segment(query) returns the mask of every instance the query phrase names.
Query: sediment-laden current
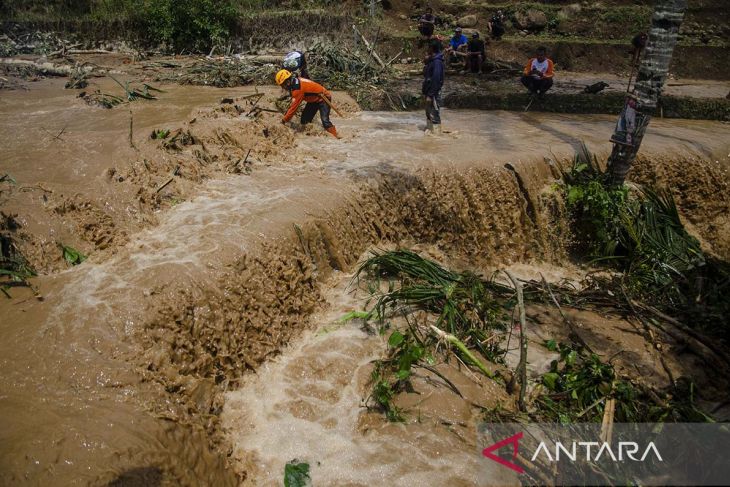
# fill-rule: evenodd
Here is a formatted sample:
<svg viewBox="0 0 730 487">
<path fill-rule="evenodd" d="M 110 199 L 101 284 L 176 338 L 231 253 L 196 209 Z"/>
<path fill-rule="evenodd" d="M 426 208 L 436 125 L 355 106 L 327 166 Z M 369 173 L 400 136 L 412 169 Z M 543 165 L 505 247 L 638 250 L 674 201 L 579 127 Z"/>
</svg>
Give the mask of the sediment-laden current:
<svg viewBox="0 0 730 487">
<path fill-rule="evenodd" d="M 298 416 L 332 417 L 331 429 L 313 431 L 311 439 L 330 461 L 331 477 L 350 478 L 331 464 L 351 457 L 335 455 L 336 446 L 361 445 L 361 475 L 375 479 L 369 460 L 403 451 L 398 444 L 375 452 L 343 427 L 356 421 L 358 391 L 347 388 L 352 374 L 369 359 L 378 338 L 363 338 L 356 329 L 334 330 L 327 350 L 295 348 L 301 334 L 314 328 L 311 315 L 327 309 L 322 283 L 350 271 L 365 250 L 382 244 L 425 243 L 475 265 L 542 260 L 557 263 L 566 258 L 567 221 L 549 190 L 559 165 L 584 140 L 597 154 L 608 152 L 613 117 L 445 111 L 445 135 L 425 138 L 420 127 L 421 113 L 358 113 L 337 122 L 342 141 L 311 132 L 271 134 L 276 121 L 253 122 L 219 106 L 220 92 L 190 87 L 168 87 L 172 94 L 151 105 L 135 107 L 136 149 L 127 148 L 128 116 L 119 110 L 103 111 L 116 119 L 101 131 L 98 108 L 84 106 L 64 111 L 56 108 L 70 101 L 52 95 L 58 87 L 48 83 L 36 91 L 4 94 L 0 101 L 1 173 L 15 174 L 18 188 L 3 187 L 0 202 L 5 213 L 16 215 L 29 256 L 48 272 L 33 281 L 42 299 L 20 287 L 0 303 L 0 479 L 6 485 L 125 485 L 234 485 L 242 481 L 267 484 L 281 473 L 244 466 L 272 452 L 276 437 L 267 428 L 286 428 L 289 420 L 278 408 L 293 408 Z M 649 130 L 635 177 L 671 186 L 686 221 L 712 252 L 728 257 L 728 126 L 720 123 L 656 120 Z M 297 370 L 307 377 L 324 367 L 318 409 L 302 402 L 299 410 L 286 396 L 299 385 L 279 364 L 265 364 L 289 345 L 314 361 L 301 360 Z M 59 126 L 69 122 L 68 140 L 36 143 L 12 134 L 34 132 L 48 112 Z M 58 240 L 75 237 L 91 251 L 89 261 L 68 269 L 54 254 Z M 148 138 L 148 131 L 167 126 L 191 133 L 190 144 L 167 150 Z M 248 417 L 220 425 L 226 401 L 247 402 Z M 181 191 L 160 199 L 159 189 L 177 165 L 182 168 Z M 249 146 L 260 147 L 249 172 L 236 171 Z M 469 482 L 468 463 L 456 465 L 450 478 Z M 263 439 L 246 454 L 246 437 L 254 432 Z M 277 469 L 294 450 L 283 447 Z M 285 364 L 300 359 L 288 353 Z M 390 472 L 406 472 L 392 464 Z"/>
</svg>

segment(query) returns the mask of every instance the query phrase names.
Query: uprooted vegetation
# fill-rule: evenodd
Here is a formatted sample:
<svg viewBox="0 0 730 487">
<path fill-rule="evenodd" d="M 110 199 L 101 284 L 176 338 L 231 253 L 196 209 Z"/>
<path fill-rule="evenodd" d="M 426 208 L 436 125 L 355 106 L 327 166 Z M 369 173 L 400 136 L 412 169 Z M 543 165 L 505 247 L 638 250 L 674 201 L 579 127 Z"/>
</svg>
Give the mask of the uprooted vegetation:
<svg viewBox="0 0 730 487">
<path fill-rule="evenodd" d="M 10 215 L 0 212 L 0 289 L 9 299 L 10 295 L 8 289 L 13 286 L 31 286 L 29 279 L 36 276 L 36 272 L 18 248 L 16 241 L 16 231 L 20 228 L 20 224 L 16 221 L 17 215 Z"/>
<path fill-rule="evenodd" d="M 729 333 L 723 317 L 730 311 L 724 295 L 730 282 L 729 265 L 703 253 L 698 241 L 685 230 L 672 197 L 667 191 L 644 187 L 609 187 L 595 159 L 584 147 L 558 185 L 558 196 L 566 200 L 578 239 L 576 250 L 594 270 L 579 283 L 520 280 L 508 272 L 506 280 L 499 271 L 487 278 L 470 271 L 455 272 L 409 250 L 377 251 L 359 267 L 355 281 L 371 293 L 365 311 L 350 316 L 376 322 L 381 333 L 389 333 L 387 355 L 374 363 L 367 405 L 384 412 L 389 421 L 405 421 L 408 413 L 397 405 L 399 394 L 414 390 L 410 380 L 415 366 L 438 372 L 432 366 L 453 357 L 461 364 L 499 383 L 507 393 L 516 395 L 513 402 L 484 413 L 490 421 L 525 420 L 537 422 L 600 422 L 607 417 L 620 422 L 712 422 L 712 412 L 699 406 L 700 387 L 691 373 L 675 374 L 666 362 L 668 349 L 682 355 L 688 350 L 702 361 L 711 374 L 730 368 L 730 357 L 724 345 Z M 594 350 L 570 315 L 579 311 L 616 315 L 632 325 L 654 352 L 670 380 L 668 387 L 659 387 L 624 367 L 616 367 L 615 358 L 626 350 L 619 350 L 607 358 Z M 536 346 L 554 356 L 550 367 L 527 380 L 526 307 L 534 315 L 547 307 L 556 307 L 566 332 L 564 338 L 544 340 Z M 507 358 L 513 333 L 519 334 L 520 362 L 510 371 Z"/>
<path fill-rule="evenodd" d="M 98 89 L 91 93 L 82 92 L 79 96 L 83 98 L 89 105 L 94 105 L 109 109 L 124 103 L 131 102 L 142 99 L 145 100 L 157 100 L 157 96 L 153 93 L 164 93 L 163 90 L 154 87 L 146 83 L 142 83 L 141 87 L 132 87 L 129 81 L 123 83 L 110 75 L 109 76 L 112 80 L 123 89 L 124 94 L 120 96 L 104 92 Z"/>
<path fill-rule="evenodd" d="M 394 404 L 396 395 L 410 388 L 409 381 L 413 367 L 427 367 L 449 358 L 441 345 L 453 348 L 453 354 L 462 364 L 470 366 L 502 385 L 509 392 L 520 391 L 523 413 L 533 420 L 547 422 L 600 421 L 608 404 L 613 409 L 617 420 L 633 422 L 660 421 L 708 421 L 710 416 L 696 408 L 694 386 L 689 378 L 677 378 L 673 390 L 659 390 L 633 377 L 619 375 L 610 361 L 603 361 L 581 337 L 579 330 L 566 318 L 571 342 L 558 344 L 552 339 L 543 347 L 559 356 L 537 382 L 518 385 L 524 372 L 519 370 L 513 372 L 505 367 L 505 357 L 515 315 L 524 311 L 515 289 L 499 281 L 495 273 L 489 280 L 470 272 L 453 272 L 406 249 L 376 253 L 361 266 L 357 275 L 366 281 L 376 303 L 361 318 L 377 321 L 383 333 L 390 328 L 390 321 L 398 317 L 405 318 L 406 328 L 389 330 L 388 355 L 375 363 L 372 375 L 372 390 L 368 403 L 384 412 L 390 421 L 403 421 L 406 413 Z M 647 306 L 623 297 L 617 297 L 609 281 L 593 280 L 585 283 L 581 290 L 540 281 L 512 281 L 518 283 L 526 303 L 533 305 L 556 305 L 563 312 L 569 309 L 612 309 L 618 312 L 631 313 L 656 327 L 656 333 L 673 322 L 659 322 L 660 315 L 645 317 L 636 307 Z M 508 407 L 487 413 L 505 418 L 513 416 L 519 412 Z M 727 354 L 718 353 L 723 361 L 727 364 Z"/>
<path fill-rule="evenodd" d="M 342 43 L 320 41 L 312 45 L 307 51 L 307 63 L 312 77 L 329 89 L 348 91 L 360 105 L 367 107 L 368 101 L 377 98 L 387 99 L 392 109 L 403 109 L 407 106 L 406 101 L 392 97 L 389 88 L 395 80 L 390 66 L 380 67 L 368 53 L 353 49 Z M 160 67 L 169 67 L 180 68 L 158 75 L 157 80 L 184 84 L 223 87 L 233 87 L 253 84 L 258 85 L 271 84 L 277 71 L 280 67 L 280 59 L 274 56 L 243 56 L 218 59 L 201 59 L 187 65 L 168 63 Z M 159 67 L 160 63 L 148 63 L 149 68 Z"/>
<path fill-rule="evenodd" d="M 605 264 L 619 271 L 618 283 L 621 294 L 639 299 L 647 299 L 667 313 L 692 321 L 713 334 L 727 337 L 729 330 L 720 324 L 730 310 L 730 305 L 723 295 L 730 284 L 730 266 L 716 257 L 705 256 L 698 241 L 686 231 L 672 196 L 668 190 L 636 186 L 610 187 L 595 158 L 584 148 L 576 157 L 569 171 L 563 174 L 565 197 L 568 207 L 572 211 L 581 248 L 595 263 Z"/>
</svg>

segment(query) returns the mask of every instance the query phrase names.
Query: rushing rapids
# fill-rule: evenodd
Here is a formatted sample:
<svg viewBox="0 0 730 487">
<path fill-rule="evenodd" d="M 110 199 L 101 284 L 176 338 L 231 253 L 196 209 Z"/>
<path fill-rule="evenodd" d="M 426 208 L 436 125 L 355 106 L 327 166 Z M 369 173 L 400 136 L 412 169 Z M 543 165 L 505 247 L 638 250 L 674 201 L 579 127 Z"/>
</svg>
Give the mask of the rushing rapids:
<svg viewBox="0 0 730 487">
<path fill-rule="evenodd" d="M 317 428 L 301 430 L 329 473 L 323 479 L 348 478 L 338 463 L 349 461 L 339 453 L 354 445 L 352 483 L 394 474 L 416 481 L 429 474 L 386 463 L 385 456 L 404 454 L 405 445 L 365 441 L 353 427 L 361 428 L 362 370 L 379 350 L 380 340 L 348 327 L 331 331 L 324 346 L 314 339 L 318 323 L 328 324 L 337 311 L 325 284 L 349 271 L 368 247 L 407 242 L 432 246 L 475 266 L 541 261 L 559 264 L 567 259 L 568 222 L 550 187 L 563 160 L 583 141 L 598 153 L 606 153 L 613 117 L 446 111 L 447 133 L 440 138 L 423 137 L 419 129 L 420 114 L 360 113 L 337 122 L 345 138 L 339 142 L 309 132 L 296 136 L 272 124 L 248 121 L 217 103 L 220 92 L 191 87 L 169 87 L 169 98 L 134 108 L 135 148 L 127 146 L 129 113 L 112 109 L 107 127 L 99 119 L 99 111 L 54 95 L 52 82 L 43 82 L 42 90 L 4 94 L 1 101 L 2 171 L 15 175 L 19 188 L 2 193 L 3 212 L 17 214 L 29 258 L 48 272 L 35 281 L 43 300 L 18 287 L 0 303 L 1 473 L 3 483 L 85 485 L 137 483 L 233 485 L 240 481 L 267 483 L 279 477 L 282 464 L 300 454 L 295 448 L 277 447 L 290 424 L 317 416 Z M 728 127 L 720 123 L 655 120 L 649 131 L 634 179 L 669 185 L 687 222 L 709 251 L 727 259 L 730 252 L 730 223 L 728 219 Z M 425 429 L 418 465 L 451 465 L 445 479 L 470 483 L 469 463 L 451 462 Z M 88 262 L 66 270 L 53 254 L 57 241 L 75 238 L 75 231 L 92 252 Z M 160 149 L 146 134 L 162 125 L 189 129 L 194 143 L 173 151 Z M 150 203 L 175 165 L 184 168 L 179 198 Z M 66 139 L 32 143 L 28 137 L 50 116 L 59 127 L 68 125 Z M 251 145 L 259 149 L 250 175 L 228 174 L 228 153 L 241 159 Z M 320 384 L 309 392 L 317 401 L 296 403 L 293 395 L 307 385 L 296 374 Z M 313 370 L 328 370 L 324 380 L 312 376 Z M 281 362 L 268 362 L 290 346 Z"/>
</svg>

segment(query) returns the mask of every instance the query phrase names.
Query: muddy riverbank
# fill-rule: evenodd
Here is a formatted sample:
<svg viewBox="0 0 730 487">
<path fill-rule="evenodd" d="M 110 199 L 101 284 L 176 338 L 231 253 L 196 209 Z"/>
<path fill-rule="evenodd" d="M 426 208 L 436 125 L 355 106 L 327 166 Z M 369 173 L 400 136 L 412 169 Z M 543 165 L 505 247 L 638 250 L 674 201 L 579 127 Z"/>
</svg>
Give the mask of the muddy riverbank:
<svg viewBox="0 0 730 487">
<path fill-rule="evenodd" d="M 202 87 L 168 87 L 157 102 L 132 103 L 136 150 L 128 145 L 129 109 L 104 110 L 80 104 L 49 81 L 47 89 L 2 96 L 3 172 L 13 173 L 18 187 L 4 190 L 3 212 L 18 214 L 24 245 L 44 274 L 34 281 L 44 300 L 21 288 L 11 288 L 12 298 L 0 302 L 2 461 L 3 483 L 98 485 L 135 475 L 164 484 L 234 484 L 248 476 L 245 468 L 230 469 L 231 439 L 222 432 L 220 418 L 227 392 L 240 388 L 242 378 L 266 371 L 262 366 L 311 325 L 310 314 L 326 307 L 321 283 L 349 270 L 366 249 L 382 244 L 414 242 L 433 245 L 476 264 L 564 260 L 567 225 L 543 197 L 557 174 L 556 167 L 584 141 L 598 153 L 606 154 L 613 117 L 446 111 L 447 133 L 439 138 L 423 137 L 420 114 L 361 113 L 334 120 L 344 138 L 337 141 L 315 129 L 297 135 L 269 119 L 249 121 L 219 98 L 245 96 L 251 89 L 213 91 Z M 711 252 L 727 256 L 728 127 L 713 122 L 656 120 L 649 129 L 637 177 L 670 183 L 683 213 Z M 81 266 L 66 268 L 60 258 L 33 257 L 53 254 L 57 239 L 68 240 L 91 255 Z M 189 130 L 195 142 L 172 151 L 148 137 L 153 128 Z M 106 214 L 123 232 L 103 249 L 84 233 L 85 224 L 103 222 Z M 245 156 L 247 148 L 262 143 L 248 175 L 225 169 Z M 139 196 L 154 195 L 178 165 L 182 174 L 156 204 L 141 203 Z M 89 203 L 96 209 L 80 220 L 61 197 Z M 61 139 L 32 137 L 46 121 L 54 121 L 51 134 L 69 124 Z M 145 161 L 161 168 L 146 174 Z"/>
</svg>

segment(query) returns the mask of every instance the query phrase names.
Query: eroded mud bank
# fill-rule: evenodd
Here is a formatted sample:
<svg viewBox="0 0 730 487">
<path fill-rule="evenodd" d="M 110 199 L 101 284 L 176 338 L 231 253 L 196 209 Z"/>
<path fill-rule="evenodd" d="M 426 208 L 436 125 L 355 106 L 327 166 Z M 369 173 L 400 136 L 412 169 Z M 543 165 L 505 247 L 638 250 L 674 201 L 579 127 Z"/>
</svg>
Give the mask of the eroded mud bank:
<svg viewBox="0 0 730 487">
<path fill-rule="evenodd" d="M 0 400 L 3 419 L 3 480 L 13 483 L 103 484 L 121 476 L 148 475 L 164 484 L 236 484 L 247 472 L 227 469 L 231 445 L 219 428 L 224 393 L 240 386 L 240 381 L 311 326 L 310 315 L 324 306 L 322 282 L 350 269 L 365 250 L 377 245 L 418 243 L 431 245 L 474 266 L 538 259 L 558 263 L 567 258 L 568 222 L 553 188 L 558 166 L 582 134 L 601 147 L 604 136 L 590 134 L 598 129 L 610 130 L 611 120 L 509 115 L 483 120 L 480 115 L 454 113 L 452 133 L 439 140 L 419 138 L 415 115 L 366 115 L 341 122 L 345 141 L 310 136 L 296 142 L 296 159 L 255 169 L 250 176 L 229 176 L 205 184 L 197 195 L 159 216 L 160 223 L 134 232 L 112 252 L 80 266 L 39 280 L 45 301 L 39 302 L 20 292 L 12 302 L 2 302 L 3 390 L 13 391 Z M 679 195 L 680 208 L 709 246 L 722 254 L 728 223 L 721 218 L 727 184 L 727 159 L 709 158 L 725 148 L 717 138 L 728 129 L 718 125 L 696 125 L 689 129 L 661 121 L 647 150 L 664 151 L 642 163 L 641 179 L 656 177 L 671 182 L 695 173 L 709 199 Z M 686 141 L 670 141 L 684 133 Z"/>
</svg>

